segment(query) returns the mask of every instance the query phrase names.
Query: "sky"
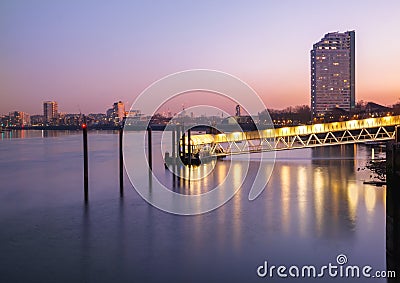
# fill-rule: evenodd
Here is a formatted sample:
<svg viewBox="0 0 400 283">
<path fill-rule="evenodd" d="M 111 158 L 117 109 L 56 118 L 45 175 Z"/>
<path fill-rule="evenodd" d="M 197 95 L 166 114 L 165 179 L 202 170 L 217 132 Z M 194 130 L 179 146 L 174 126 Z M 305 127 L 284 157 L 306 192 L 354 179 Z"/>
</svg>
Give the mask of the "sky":
<svg viewBox="0 0 400 283">
<path fill-rule="evenodd" d="M 261 97 L 268 108 L 281 108 L 310 103 L 310 51 L 312 44 L 318 41 L 328 32 L 356 30 L 356 100 L 372 101 L 389 106 L 400 99 L 400 28 L 400 1 L 341 1 L 290 1 L 286 0 L 266 1 L 184 1 L 83 1 L 1 0 L 0 5 L 0 115 L 16 110 L 34 114 L 42 114 L 42 101 L 55 100 L 59 105 L 59 111 L 70 113 L 104 113 L 115 101 L 122 100 L 130 106 L 136 97 L 152 83 L 169 74 L 190 69 L 212 69 L 229 73 L 249 84 Z M 202 99 L 198 95 L 172 104 L 170 111 L 178 111 L 181 107 Z"/>
</svg>

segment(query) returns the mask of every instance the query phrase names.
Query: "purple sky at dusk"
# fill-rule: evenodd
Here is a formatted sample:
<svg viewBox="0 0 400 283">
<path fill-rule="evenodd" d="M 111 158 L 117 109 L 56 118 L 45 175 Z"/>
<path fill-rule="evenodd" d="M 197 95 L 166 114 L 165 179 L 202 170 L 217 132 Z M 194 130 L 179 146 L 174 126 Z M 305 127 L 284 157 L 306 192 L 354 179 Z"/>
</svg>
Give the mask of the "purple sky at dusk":
<svg viewBox="0 0 400 283">
<path fill-rule="evenodd" d="M 220 70 L 237 76 L 255 89 L 269 108 L 281 108 L 302 104 L 310 104 L 310 49 L 326 32 L 356 30 L 356 100 L 369 100 L 386 105 L 396 103 L 400 97 L 400 50 L 400 1 L 185 1 L 24 1 L 2 0 L 0 6 L 0 115 L 15 110 L 36 114 L 42 114 L 42 100 L 57 100 L 60 112 L 75 113 L 105 112 L 114 101 L 121 100 L 130 105 L 138 94 L 153 82 L 171 73 L 195 68 Z M 177 104 L 175 111 L 181 109 L 181 102 Z"/>
</svg>

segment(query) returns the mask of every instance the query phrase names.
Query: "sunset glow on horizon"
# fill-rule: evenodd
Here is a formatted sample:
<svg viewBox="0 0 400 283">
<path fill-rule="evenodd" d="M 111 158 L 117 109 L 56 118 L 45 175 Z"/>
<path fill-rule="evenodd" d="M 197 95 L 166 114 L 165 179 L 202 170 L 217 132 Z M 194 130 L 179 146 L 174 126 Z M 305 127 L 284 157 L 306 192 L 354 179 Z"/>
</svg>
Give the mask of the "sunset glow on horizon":
<svg viewBox="0 0 400 283">
<path fill-rule="evenodd" d="M 1 77 L 0 92 L 1 97 L 0 115 L 16 110 L 34 114 L 42 114 L 42 101 L 53 100 L 58 102 L 60 112 L 77 113 L 94 113 L 105 112 L 115 101 L 122 100 L 129 107 L 137 96 L 152 83 L 169 74 L 190 69 L 212 69 L 232 74 L 250 85 L 261 97 L 267 107 L 279 109 L 302 104 L 310 105 L 310 52 L 312 45 L 329 32 L 355 30 L 356 34 L 356 100 L 372 101 L 384 105 L 392 105 L 400 100 L 399 68 L 400 22 L 400 3 L 396 1 L 348 1 L 340 0 L 330 3 L 315 1 L 204 1 L 198 2 L 176 1 L 172 2 L 124 1 L 115 3 L 103 1 L 44 1 L 1 1 L 0 6 L 0 73 Z M 183 101 L 170 110 L 176 112 L 181 110 Z"/>
</svg>

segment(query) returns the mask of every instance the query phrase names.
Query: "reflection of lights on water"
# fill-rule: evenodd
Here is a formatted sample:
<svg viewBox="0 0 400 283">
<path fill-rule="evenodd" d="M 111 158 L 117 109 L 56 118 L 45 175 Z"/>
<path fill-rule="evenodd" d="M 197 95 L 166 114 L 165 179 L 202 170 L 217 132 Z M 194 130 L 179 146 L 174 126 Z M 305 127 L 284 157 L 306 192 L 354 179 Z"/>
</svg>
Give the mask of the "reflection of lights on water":
<svg viewBox="0 0 400 283">
<path fill-rule="evenodd" d="M 193 194 L 197 195 L 201 194 L 202 182 L 204 180 L 199 180 L 201 181 L 191 181 L 190 188 L 193 193 Z M 201 173 L 203 166 L 194 167 L 192 166 L 188 169 L 191 170 L 191 176 L 194 176 L 195 180 L 197 175 L 198 177 Z M 206 179 L 205 177 L 204 179 Z"/>
<path fill-rule="evenodd" d="M 208 175 L 208 172 L 213 170 L 215 165 L 216 161 L 210 161 L 212 162 L 202 164 L 198 166 L 183 166 L 179 167 L 178 172 L 178 179 L 181 175 L 182 181 L 188 186 L 183 186 L 188 189 L 188 195 L 200 195 L 209 191 L 214 188 L 209 188 L 209 184 L 210 178 L 203 176 Z M 218 177 L 220 182 L 224 181 L 227 174 L 226 170 L 224 170 L 225 166 L 218 166 L 219 170 L 218 171 Z M 174 169 L 168 168 L 173 171 Z"/>
<path fill-rule="evenodd" d="M 245 192 L 241 191 L 234 195 L 233 200 L 233 213 L 232 213 L 234 218 L 233 221 L 233 241 L 234 247 L 236 251 L 239 251 L 240 246 L 241 242 L 241 209 L 242 197 L 241 197 L 243 193 Z M 233 184 L 235 187 L 241 185 L 243 170 L 243 166 L 238 162 L 234 162 L 232 170 L 233 170 Z"/>
<path fill-rule="evenodd" d="M 233 162 L 233 165 L 231 170 L 233 170 L 233 186 L 237 187 L 241 186 L 242 178 L 242 166 L 237 162 Z"/>
<path fill-rule="evenodd" d="M 366 208 L 368 213 L 372 214 L 374 211 L 375 206 L 376 202 L 376 192 L 375 188 L 370 186 L 366 186 L 364 192 L 364 196 Z"/>
<path fill-rule="evenodd" d="M 383 200 L 383 204 L 385 208 L 386 206 L 386 196 L 387 190 L 385 190 L 387 189 L 383 190 L 382 194 Z"/>
<path fill-rule="evenodd" d="M 281 193 L 282 215 L 282 221 L 283 229 L 287 232 L 290 225 L 290 206 L 289 208 L 290 202 L 290 167 L 286 165 L 282 165 L 280 173 L 281 179 Z"/>
<path fill-rule="evenodd" d="M 325 194 L 324 189 L 324 180 L 323 175 L 320 169 L 318 167 L 317 169 L 314 173 L 314 202 L 316 221 L 316 229 L 318 233 L 322 232 L 323 219 L 324 215 L 324 203 L 325 199 L 324 198 Z"/>
<path fill-rule="evenodd" d="M 298 185 L 297 197 L 299 212 L 299 225 L 300 233 L 303 234 L 305 233 L 307 217 L 306 213 L 307 205 L 307 182 L 308 178 L 306 168 L 302 166 L 298 168 L 297 175 L 297 187 Z"/>
<path fill-rule="evenodd" d="M 219 225 L 220 225 L 219 230 L 218 228 L 216 232 L 217 234 L 217 240 L 219 244 L 220 245 L 216 245 L 223 250 L 224 244 L 227 238 L 226 231 L 227 230 L 225 226 L 226 224 L 226 205 L 222 205 L 218 210 L 217 216 Z M 229 163 L 221 162 L 215 168 L 217 172 L 216 173 L 217 180 L 218 184 L 222 184 L 218 192 L 218 198 L 222 200 L 223 198 L 224 200 L 225 192 L 225 188 L 226 184 L 224 181 L 229 169 Z"/>
<path fill-rule="evenodd" d="M 349 182 L 347 186 L 347 199 L 349 206 L 349 216 L 352 222 L 355 223 L 356 219 L 357 210 L 358 204 L 358 195 L 359 193 L 358 188 L 354 182 Z"/>
<path fill-rule="evenodd" d="M 339 184 L 340 186 L 340 181 L 336 179 L 333 179 L 330 184 L 332 193 L 333 211 L 333 217 L 336 223 L 338 219 L 339 208 L 340 198 L 340 189 Z"/>
<path fill-rule="evenodd" d="M 227 167 L 226 163 L 220 163 L 217 167 L 217 171 L 218 171 L 216 175 L 217 175 L 218 180 L 218 184 L 223 184 L 226 176 L 227 174 Z"/>
</svg>

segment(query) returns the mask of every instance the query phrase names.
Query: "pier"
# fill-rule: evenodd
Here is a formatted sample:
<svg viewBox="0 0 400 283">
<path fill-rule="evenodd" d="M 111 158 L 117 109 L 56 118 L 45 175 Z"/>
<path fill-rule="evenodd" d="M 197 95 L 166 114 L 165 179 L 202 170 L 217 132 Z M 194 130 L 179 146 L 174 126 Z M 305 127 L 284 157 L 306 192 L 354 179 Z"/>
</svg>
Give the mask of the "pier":
<svg viewBox="0 0 400 283">
<path fill-rule="evenodd" d="M 190 130 L 185 134 L 180 135 L 178 130 L 177 132 L 179 139 L 173 138 L 173 144 L 178 147 L 179 155 L 184 164 L 196 164 L 200 162 L 202 158 L 222 158 L 231 155 L 295 149 L 347 144 L 358 143 L 383 142 L 395 139 L 395 127 L 400 125 L 400 116 L 387 116 L 381 117 L 346 121 L 278 128 L 273 128 L 255 131 L 241 132 L 234 132 L 214 134 L 202 134 L 196 135 L 190 134 Z M 165 159 L 169 161 L 174 160 L 175 156 L 170 156 L 168 152 Z"/>
</svg>

